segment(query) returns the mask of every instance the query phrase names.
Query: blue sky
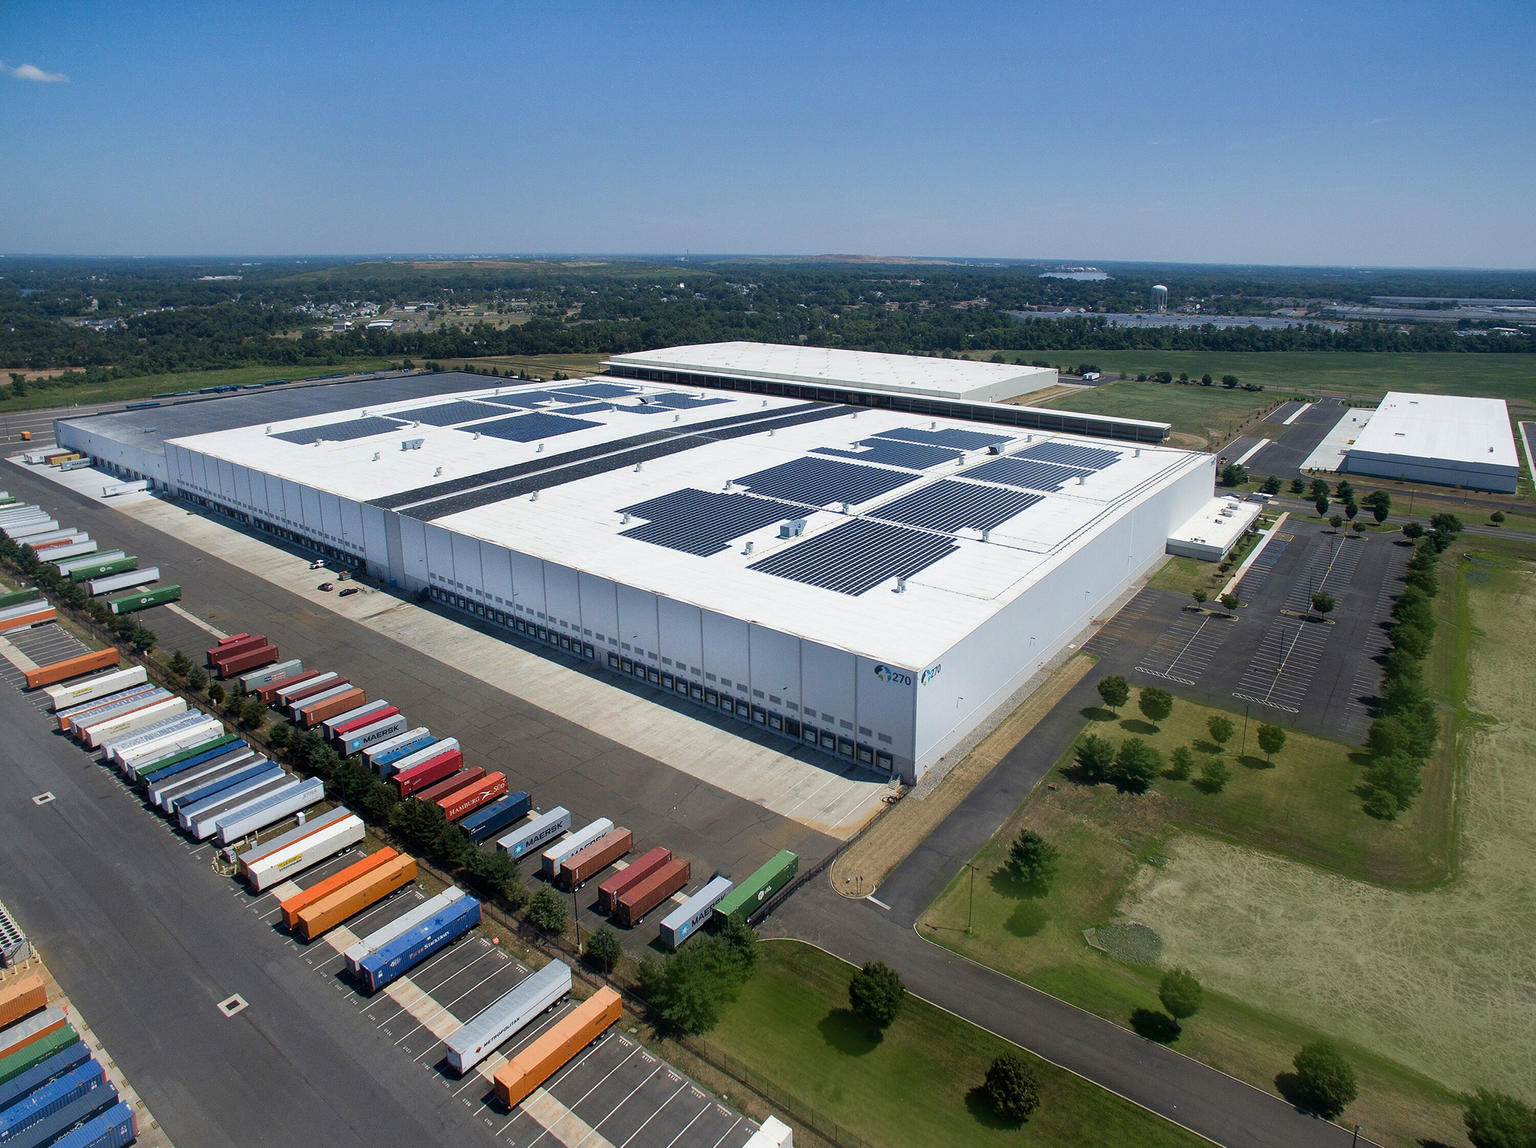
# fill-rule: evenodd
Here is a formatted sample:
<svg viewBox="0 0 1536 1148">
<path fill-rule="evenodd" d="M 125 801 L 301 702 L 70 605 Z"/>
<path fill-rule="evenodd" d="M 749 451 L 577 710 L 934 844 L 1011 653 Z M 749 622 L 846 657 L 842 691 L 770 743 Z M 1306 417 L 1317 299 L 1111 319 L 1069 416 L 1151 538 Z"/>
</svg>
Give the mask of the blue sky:
<svg viewBox="0 0 1536 1148">
<path fill-rule="evenodd" d="M 461 2 L 454 4 L 0 3 L 0 251 L 93 254 L 643 252 L 853 253 L 1311 264 L 1536 267 L 1536 3 L 1118 3 L 537 4 Z"/>
</svg>

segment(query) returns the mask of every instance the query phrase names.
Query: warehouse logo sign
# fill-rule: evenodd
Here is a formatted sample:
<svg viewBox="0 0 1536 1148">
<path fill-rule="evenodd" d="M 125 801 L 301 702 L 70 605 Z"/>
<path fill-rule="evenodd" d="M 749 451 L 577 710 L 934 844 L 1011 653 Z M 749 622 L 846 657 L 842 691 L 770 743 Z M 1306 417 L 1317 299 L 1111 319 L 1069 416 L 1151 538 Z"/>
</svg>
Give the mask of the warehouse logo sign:
<svg viewBox="0 0 1536 1148">
<path fill-rule="evenodd" d="M 884 664 L 877 664 L 874 668 L 874 673 L 878 678 L 890 683 L 909 686 L 913 684 L 913 679 L 911 675 L 905 672 L 894 669 Z"/>
<path fill-rule="evenodd" d="M 920 683 L 926 685 L 938 677 L 942 670 L 942 664 L 937 664 L 922 672 L 920 679 Z"/>
</svg>

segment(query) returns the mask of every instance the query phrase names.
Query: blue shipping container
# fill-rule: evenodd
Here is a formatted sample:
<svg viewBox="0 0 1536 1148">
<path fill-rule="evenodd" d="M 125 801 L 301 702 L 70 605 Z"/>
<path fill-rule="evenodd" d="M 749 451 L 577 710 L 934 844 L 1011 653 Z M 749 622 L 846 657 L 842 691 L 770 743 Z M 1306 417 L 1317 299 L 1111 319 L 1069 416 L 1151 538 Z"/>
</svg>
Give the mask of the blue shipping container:
<svg viewBox="0 0 1536 1148">
<path fill-rule="evenodd" d="M 248 743 L 241 738 L 221 745 L 147 775 L 143 780 L 146 788 L 187 770 L 233 752 L 248 748 Z"/>
<path fill-rule="evenodd" d="M 4 1143 L 103 1086 L 105 1079 L 102 1066 L 93 1058 L 61 1076 L 37 1088 L 21 1100 L 0 1112 L 0 1143 Z"/>
<path fill-rule="evenodd" d="M 415 928 L 366 957 L 361 963 L 360 976 L 371 992 L 378 991 L 418 963 L 466 933 L 481 921 L 481 904 L 476 898 L 466 896 Z"/>
<path fill-rule="evenodd" d="M 519 791 L 501 798 L 460 821 L 459 825 L 474 843 L 482 842 L 526 815 L 531 806 L 531 796 L 525 791 Z"/>
<path fill-rule="evenodd" d="M 266 758 L 259 758 L 256 762 L 205 786 L 200 787 L 173 800 L 171 813 L 179 813 L 245 781 L 253 779 L 269 769 L 281 772 L 280 768 Z"/>
<path fill-rule="evenodd" d="M 136 1120 L 130 1106 L 125 1101 L 120 1103 L 54 1142 L 51 1148 L 126 1148 L 136 1140 L 137 1132 Z"/>
<path fill-rule="evenodd" d="M 82 1042 L 78 1041 L 37 1064 L 0 1086 L 0 1110 L 4 1110 L 44 1084 L 79 1066 L 90 1058 L 89 1048 Z"/>
<path fill-rule="evenodd" d="M 102 1084 L 3 1141 L 7 1148 L 39 1148 L 50 1144 L 68 1130 L 116 1103 L 118 1098 L 115 1088 L 109 1083 Z"/>
<path fill-rule="evenodd" d="M 435 743 L 439 739 L 432 735 L 428 734 L 397 748 L 375 759 L 373 764 L 383 778 L 389 778 L 394 771 L 391 767 L 394 763 Z"/>
</svg>

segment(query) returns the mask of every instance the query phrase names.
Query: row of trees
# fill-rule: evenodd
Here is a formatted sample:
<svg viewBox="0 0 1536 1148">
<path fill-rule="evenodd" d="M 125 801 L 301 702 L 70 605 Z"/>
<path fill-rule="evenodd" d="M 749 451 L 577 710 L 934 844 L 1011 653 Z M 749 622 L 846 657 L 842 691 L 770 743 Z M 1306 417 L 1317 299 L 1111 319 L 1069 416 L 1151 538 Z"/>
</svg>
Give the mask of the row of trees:
<svg viewBox="0 0 1536 1148">
<path fill-rule="evenodd" d="M 146 654 L 156 648 L 158 637 L 154 631 L 143 625 L 137 613 L 117 615 L 112 613 L 103 601 L 91 598 L 85 585 L 60 574 L 55 564 L 44 560 L 29 546 L 0 535 L 0 559 L 10 570 L 28 580 L 45 594 L 52 603 L 79 611 L 97 624 L 111 631 L 119 641 L 141 654 Z"/>
</svg>

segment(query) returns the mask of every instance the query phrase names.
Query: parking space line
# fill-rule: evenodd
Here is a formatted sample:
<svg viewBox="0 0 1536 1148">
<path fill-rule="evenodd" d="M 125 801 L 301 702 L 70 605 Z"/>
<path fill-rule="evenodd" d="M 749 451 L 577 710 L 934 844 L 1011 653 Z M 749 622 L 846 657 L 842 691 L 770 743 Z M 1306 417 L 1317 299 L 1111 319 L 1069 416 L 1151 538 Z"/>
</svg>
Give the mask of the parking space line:
<svg viewBox="0 0 1536 1148">
<path fill-rule="evenodd" d="M 699 1111 L 677 1134 L 664 1148 L 672 1148 L 685 1136 L 690 1128 L 710 1110 L 711 1104 L 707 1100 Z"/>
<path fill-rule="evenodd" d="M 738 1114 L 737 1118 L 730 1127 L 717 1140 L 712 1148 L 718 1148 L 736 1129 L 743 1121 L 744 1117 Z"/>
<path fill-rule="evenodd" d="M 638 1126 L 633 1134 L 624 1141 L 620 1148 L 626 1148 L 635 1138 L 639 1136 L 644 1127 L 661 1114 L 662 1110 L 687 1087 L 687 1082 L 682 1082 L 678 1087 L 662 1104 L 656 1107 L 655 1111 Z"/>
</svg>

